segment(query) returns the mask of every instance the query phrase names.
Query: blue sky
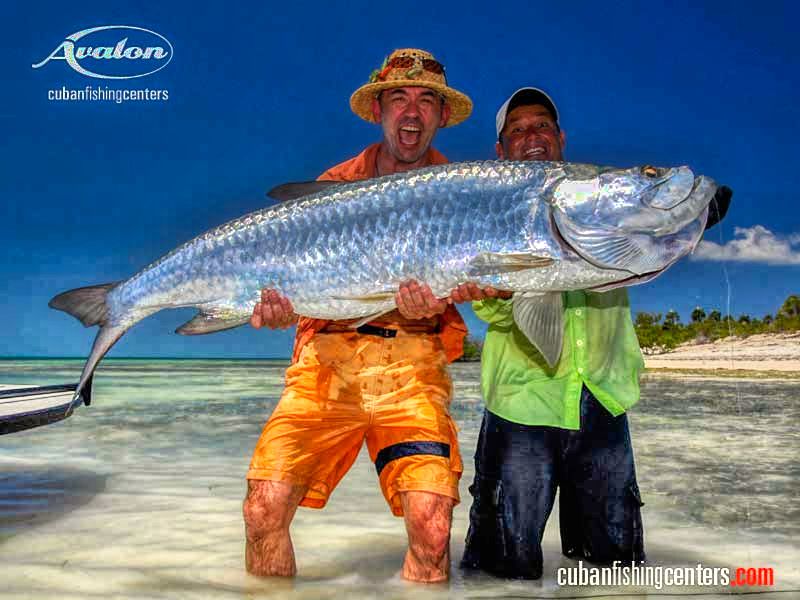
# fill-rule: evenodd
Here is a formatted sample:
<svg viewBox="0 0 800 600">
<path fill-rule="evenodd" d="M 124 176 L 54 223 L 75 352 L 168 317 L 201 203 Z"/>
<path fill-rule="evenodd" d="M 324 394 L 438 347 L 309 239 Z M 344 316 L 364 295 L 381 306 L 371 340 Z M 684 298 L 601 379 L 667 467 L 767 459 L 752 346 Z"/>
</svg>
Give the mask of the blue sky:
<svg viewBox="0 0 800 600">
<path fill-rule="evenodd" d="M 549 91 L 559 105 L 569 160 L 622 166 L 687 164 L 736 190 L 732 208 L 723 225 L 710 231 L 698 258 L 683 261 L 655 281 L 631 290 L 633 311 L 664 311 L 674 307 L 686 320 L 695 305 L 755 315 L 772 314 L 788 294 L 800 292 L 800 213 L 796 198 L 799 88 L 797 26 L 800 11 L 789 3 L 665 2 L 531 3 L 497 5 L 485 2 L 431 5 L 352 3 L 340 8 L 327 3 L 227 3 L 198 8 L 197 3 L 129 3 L 123 7 L 85 2 L 29 4 L 4 10 L 3 89 L 0 98 L 0 213 L 5 231 L 0 273 L 3 282 L 0 356 L 85 356 L 96 332 L 46 305 L 51 296 L 70 288 L 123 279 L 177 245 L 222 222 L 265 206 L 264 191 L 281 182 L 310 179 L 379 138 L 379 130 L 350 113 L 347 99 L 392 48 L 412 46 L 430 49 L 447 67 L 450 83 L 472 97 L 476 111 L 464 124 L 439 132 L 435 145 L 453 161 L 493 157 L 494 113 L 510 92 L 523 85 L 537 85 Z M 139 79 L 116 81 L 93 79 L 72 71 L 62 60 L 32 70 L 70 34 L 89 27 L 121 24 L 152 29 L 167 38 L 175 49 L 172 62 L 159 72 Z M 110 356 L 288 356 L 292 334 L 243 329 L 190 339 L 172 333 L 192 312 L 169 310 L 138 324 L 112 351 Z M 159 102 L 62 102 L 47 100 L 50 89 L 82 89 L 87 85 L 124 89 L 167 89 L 170 99 Z M 483 329 L 467 308 L 468 322 L 479 336 Z"/>
</svg>

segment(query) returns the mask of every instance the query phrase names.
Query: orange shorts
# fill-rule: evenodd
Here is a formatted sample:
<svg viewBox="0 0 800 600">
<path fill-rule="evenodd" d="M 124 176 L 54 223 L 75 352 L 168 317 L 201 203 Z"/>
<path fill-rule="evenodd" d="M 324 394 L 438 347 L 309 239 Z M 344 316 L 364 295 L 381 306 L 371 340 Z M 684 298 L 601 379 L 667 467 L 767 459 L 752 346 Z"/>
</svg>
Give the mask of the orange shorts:
<svg viewBox="0 0 800 600">
<path fill-rule="evenodd" d="M 372 461 L 376 466 L 383 494 L 395 515 L 403 515 L 399 493 L 410 490 L 437 493 L 459 501 L 458 486 L 462 468 L 455 427 L 448 410 L 451 394 L 451 382 L 446 366 L 446 358 L 438 336 L 400 332 L 394 339 L 355 333 L 318 333 L 304 346 L 298 360 L 286 370 L 286 387 L 255 448 L 247 478 L 287 482 L 307 488 L 301 506 L 322 508 L 335 487 L 354 462 L 365 438 Z"/>
</svg>

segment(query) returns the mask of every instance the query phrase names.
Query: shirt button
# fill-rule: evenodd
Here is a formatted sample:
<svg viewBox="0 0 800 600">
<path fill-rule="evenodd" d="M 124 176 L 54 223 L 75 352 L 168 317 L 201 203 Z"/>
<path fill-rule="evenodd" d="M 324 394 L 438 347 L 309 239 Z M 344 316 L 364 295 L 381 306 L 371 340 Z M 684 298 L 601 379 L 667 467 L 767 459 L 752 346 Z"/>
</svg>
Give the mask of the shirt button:
<svg viewBox="0 0 800 600">
<path fill-rule="evenodd" d="M 575 315 L 577 316 L 581 316 L 582 314 L 582 310 L 580 309 L 576 309 L 575 311 Z"/>
<path fill-rule="evenodd" d="M 576 344 L 578 347 L 582 347 L 584 343 L 582 339 L 578 339 L 576 342 Z"/>
<path fill-rule="evenodd" d="M 579 374 L 583 374 L 584 370 L 584 368 L 583 367 L 579 367 L 578 366 L 577 371 Z"/>
</svg>

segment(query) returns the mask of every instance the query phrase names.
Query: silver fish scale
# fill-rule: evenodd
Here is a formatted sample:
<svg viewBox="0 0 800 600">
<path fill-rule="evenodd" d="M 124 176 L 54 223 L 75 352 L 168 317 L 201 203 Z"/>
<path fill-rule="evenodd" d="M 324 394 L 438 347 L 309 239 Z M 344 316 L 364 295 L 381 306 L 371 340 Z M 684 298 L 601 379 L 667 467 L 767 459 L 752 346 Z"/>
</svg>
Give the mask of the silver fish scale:
<svg viewBox="0 0 800 600">
<path fill-rule="evenodd" d="M 428 283 L 436 294 L 444 297 L 457 283 L 469 281 L 515 290 L 550 290 L 583 289 L 631 277 L 631 272 L 597 268 L 560 242 L 553 228 L 553 210 L 560 210 L 566 223 L 575 222 L 574 231 L 594 243 L 594 225 L 617 218 L 614 214 L 598 216 L 597 205 L 617 206 L 628 215 L 639 200 L 635 197 L 626 204 L 620 186 L 646 186 L 635 169 L 625 171 L 578 164 L 487 161 L 438 166 L 382 178 L 346 184 L 241 217 L 189 241 L 111 291 L 108 301 L 112 320 L 128 321 L 167 307 L 196 306 L 217 317 L 242 322 L 248 318 L 262 288 L 271 286 L 290 298 L 297 312 L 314 317 L 339 319 L 365 316 L 394 308 L 393 294 L 402 280 L 415 279 Z M 553 258 L 553 265 L 516 272 L 485 266 L 477 272 L 472 262 L 475 257 L 520 254 Z M 584 194 L 598 176 L 610 177 L 604 188 L 605 198 Z M 599 248 L 612 256 L 615 249 Z"/>
<path fill-rule="evenodd" d="M 393 307 L 393 300 L 363 302 L 352 298 L 392 292 L 401 281 L 412 278 L 423 280 L 442 293 L 467 277 L 469 259 L 482 252 L 526 252 L 526 220 L 531 209 L 521 196 L 521 189 L 541 171 L 513 163 L 484 162 L 442 166 L 351 184 L 241 217 L 193 239 L 143 270 L 108 294 L 113 315 L 132 311 L 145 315 L 165 307 L 195 306 L 241 319 L 250 314 L 262 287 L 274 287 L 290 298 L 298 312 L 312 316 L 331 318 L 357 317 Z"/>
</svg>

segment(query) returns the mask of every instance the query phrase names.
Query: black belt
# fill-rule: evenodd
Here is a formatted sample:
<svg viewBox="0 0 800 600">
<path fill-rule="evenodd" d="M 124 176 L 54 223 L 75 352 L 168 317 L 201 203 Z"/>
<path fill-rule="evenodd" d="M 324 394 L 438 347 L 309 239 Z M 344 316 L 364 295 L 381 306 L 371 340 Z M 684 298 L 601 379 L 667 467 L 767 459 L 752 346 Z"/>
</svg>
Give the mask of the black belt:
<svg viewBox="0 0 800 600">
<path fill-rule="evenodd" d="M 368 335 L 373 335 L 385 338 L 393 338 L 397 336 L 397 330 L 378 327 L 367 324 L 357 327 L 356 331 L 361 334 Z"/>
</svg>

